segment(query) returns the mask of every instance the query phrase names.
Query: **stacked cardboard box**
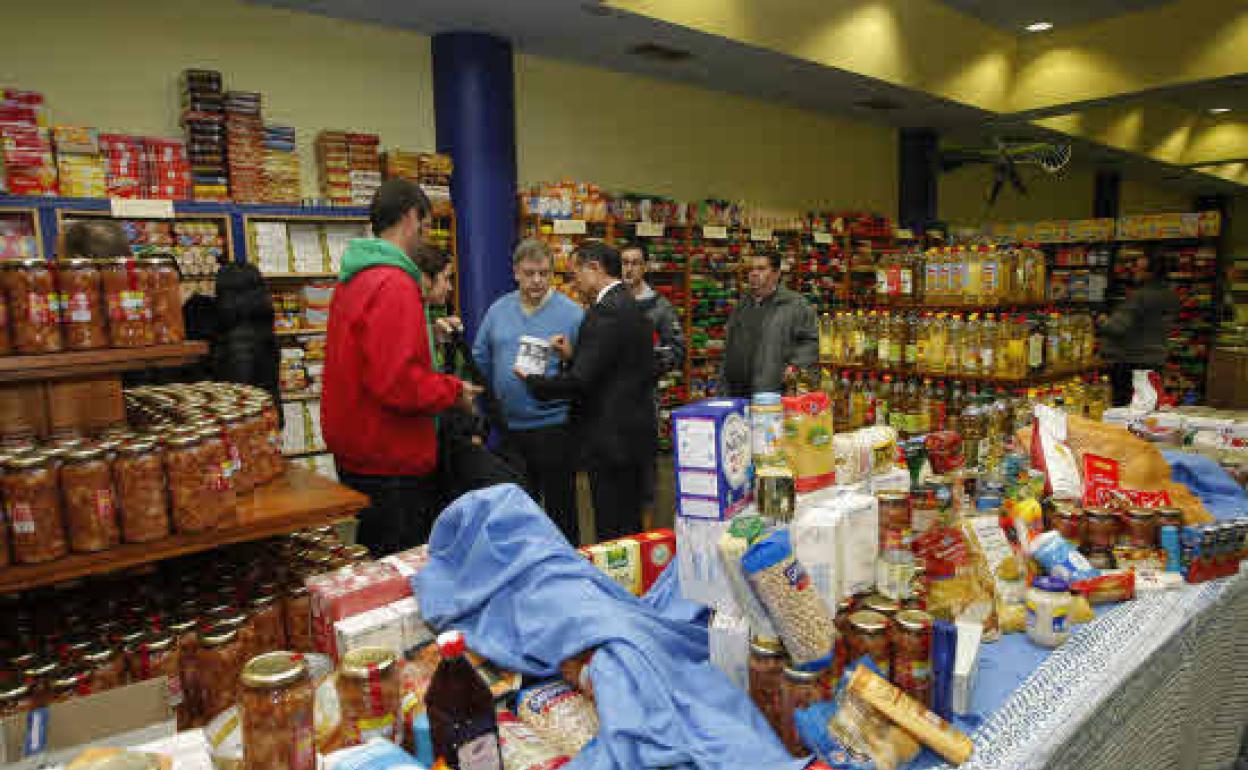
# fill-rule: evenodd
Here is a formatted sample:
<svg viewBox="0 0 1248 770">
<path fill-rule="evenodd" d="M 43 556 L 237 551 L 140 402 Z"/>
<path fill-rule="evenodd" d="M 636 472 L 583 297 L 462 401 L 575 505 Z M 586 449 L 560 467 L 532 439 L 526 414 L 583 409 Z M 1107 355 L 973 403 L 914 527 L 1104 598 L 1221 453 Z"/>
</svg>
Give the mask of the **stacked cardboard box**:
<svg viewBox="0 0 1248 770">
<path fill-rule="evenodd" d="M 56 155 L 60 195 L 68 197 L 105 197 L 107 192 L 105 162 L 100 152 L 99 136 L 97 130 L 90 127 L 59 125 L 53 128 L 52 132 Z"/>
<path fill-rule="evenodd" d="M 44 126 L 43 95 L 34 92 L 9 89 L 0 91 L 0 165 L 3 171 L 0 175 L 0 188 L 14 195 L 54 195 L 58 194 L 57 171 L 48 130 Z"/>
<path fill-rule="evenodd" d="M 295 205 L 300 204 L 301 194 L 300 162 L 296 147 L 296 133 L 293 126 L 269 125 L 264 127 L 264 166 L 263 170 L 264 200 L 269 203 Z"/>
<path fill-rule="evenodd" d="M 186 200 L 192 197 L 191 169 L 185 143 L 179 140 L 155 138 L 143 138 L 143 172 L 145 196 L 154 199 Z"/>
<path fill-rule="evenodd" d="M 230 91 L 225 94 L 224 102 L 225 116 L 225 131 L 227 143 L 227 162 L 231 199 L 240 202 L 262 202 L 265 198 L 263 176 L 265 159 L 264 148 L 265 131 L 261 118 L 261 94 L 253 92 Z"/>
<path fill-rule="evenodd" d="M 98 139 L 105 166 L 106 193 L 108 197 L 124 198 L 128 199 L 145 197 L 146 191 L 143 170 L 144 147 L 142 137 L 115 134 L 100 134 Z"/>
<path fill-rule="evenodd" d="M 383 172 L 386 179 L 405 179 L 420 184 L 430 199 L 436 216 L 448 216 L 452 209 L 449 186 L 452 169 L 452 162 L 450 156 L 437 153 L 418 153 L 396 149 L 392 149 L 383 154 Z"/>
<path fill-rule="evenodd" d="M 368 205 L 381 182 L 381 164 L 378 150 L 379 140 L 378 135 L 325 130 L 319 133 L 316 140 L 316 149 L 322 196 L 332 205 Z"/>
<path fill-rule="evenodd" d="M 195 199 L 225 201 L 229 199 L 229 181 L 226 161 L 227 147 L 225 129 L 224 99 L 221 74 L 211 70 L 187 69 L 181 73 L 182 103 L 182 124 L 186 132 L 187 148 L 192 175 L 192 191 Z"/>
</svg>

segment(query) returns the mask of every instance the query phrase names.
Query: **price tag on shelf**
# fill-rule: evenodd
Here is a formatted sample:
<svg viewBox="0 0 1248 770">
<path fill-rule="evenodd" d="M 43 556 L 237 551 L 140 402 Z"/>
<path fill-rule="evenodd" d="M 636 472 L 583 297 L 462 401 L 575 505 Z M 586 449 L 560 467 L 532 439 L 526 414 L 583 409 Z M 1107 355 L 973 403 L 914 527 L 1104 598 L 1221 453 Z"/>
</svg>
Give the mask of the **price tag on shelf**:
<svg viewBox="0 0 1248 770">
<path fill-rule="evenodd" d="M 771 228 L 752 228 L 750 232 L 750 240 L 753 242 L 768 242 L 772 240 L 773 233 Z"/>
<path fill-rule="evenodd" d="M 110 198 L 110 204 L 111 216 L 119 218 L 170 219 L 174 218 L 174 209 L 172 200 L 162 199 L 132 199 Z"/>
<path fill-rule="evenodd" d="M 814 243 L 819 244 L 833 244 L 833 237 L 831 233 L 823 231 L 815 231 L 813 234 Z"/>
<path fill-rule="evenodd" d="M 704 239 L 714 239 L 723 240 L 728 238 L 727 226 L 718 226 L 704 225 L 702 229 L 702 234 Z"/>
<path fill-rule="evenodd" d="M 553 231 L 555 234 L 570 235 L 584 235 L 587 231 L 587 224 L 585 220 L 575 219 L 557 219 L 553 221 Z"/>
<path fill-rule="evenodd" d="M 665 232 L 665 226 L 663 223 L 643 222 L 638 221 L 635 227 L 635 234 L 639 237 L 662 237 Z"/>
</svg>

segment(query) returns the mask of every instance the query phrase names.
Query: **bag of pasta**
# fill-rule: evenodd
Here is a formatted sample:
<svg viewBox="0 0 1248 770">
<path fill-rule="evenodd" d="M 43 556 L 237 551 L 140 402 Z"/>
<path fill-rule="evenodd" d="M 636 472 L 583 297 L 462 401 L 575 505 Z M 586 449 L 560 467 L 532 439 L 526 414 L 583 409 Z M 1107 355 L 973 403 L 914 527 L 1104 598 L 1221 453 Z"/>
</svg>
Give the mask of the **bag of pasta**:
<svg viewBox="0 0 1248 770">
<path fill-rule="evenodd" d="M 939 620 L 954 621 L 961 620 L 981 623 L 984 628 L 984 641 L 996 641 L 1000 636 L 995 580 L 982 551 L 959 525 L 935 527 L 914 539 L 911 549 L 924 566 L 927 583 L 927 611 Z"/>
</svg>

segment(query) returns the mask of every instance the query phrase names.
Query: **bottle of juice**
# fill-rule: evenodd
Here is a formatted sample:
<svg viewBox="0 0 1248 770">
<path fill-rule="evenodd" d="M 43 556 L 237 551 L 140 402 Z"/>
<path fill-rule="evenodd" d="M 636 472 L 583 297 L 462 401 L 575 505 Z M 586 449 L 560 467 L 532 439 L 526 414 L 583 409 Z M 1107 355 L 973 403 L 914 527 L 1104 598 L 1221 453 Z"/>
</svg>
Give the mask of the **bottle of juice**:
<svg viewBox="0 0 1248 770">
<path fill-rule="evenodd" d="M 435 758 L 441 758 L 452 770 L 503 770 L 495 713 L 494 700 L 489 688 L 465 656 L 466 649 L 463 634 L 457 631 L 448 631 L 436 638 L 441 659 L 434 673 L 424 699 L 428 715 Z"/>
</svg>

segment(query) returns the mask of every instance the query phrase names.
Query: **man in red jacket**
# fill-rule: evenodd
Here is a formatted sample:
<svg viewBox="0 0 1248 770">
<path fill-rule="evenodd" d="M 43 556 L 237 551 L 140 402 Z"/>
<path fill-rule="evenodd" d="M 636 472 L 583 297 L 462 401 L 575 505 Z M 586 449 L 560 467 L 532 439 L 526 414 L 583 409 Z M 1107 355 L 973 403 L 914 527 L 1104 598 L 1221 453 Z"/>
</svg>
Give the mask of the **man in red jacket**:
<svg viewBox="0 0 1248 770">
<path fill-rule="evenodd" d="M 451 287 L 451 266 L 446 253 L 422 247 L 431 203 L 417 185 L 400 179 L 383 183 L 369 207 L 374 238 L 358 239 L 348 245 L 329 314 L 321 411 L 323 436 L 335 460 L 341 482 L 370 497 L 371 505 L 360 514 L 357 539 L 377 557 L 425 542 L 442 503 L 438 493 L 436 415 L 455 407 L 470 411 L 481 388 L 437 371 L 435 333 L 426 305 L 445 303 Z M 459 326 L 458 318 L 439 320 L 439 333 Z"/>
</svg>

